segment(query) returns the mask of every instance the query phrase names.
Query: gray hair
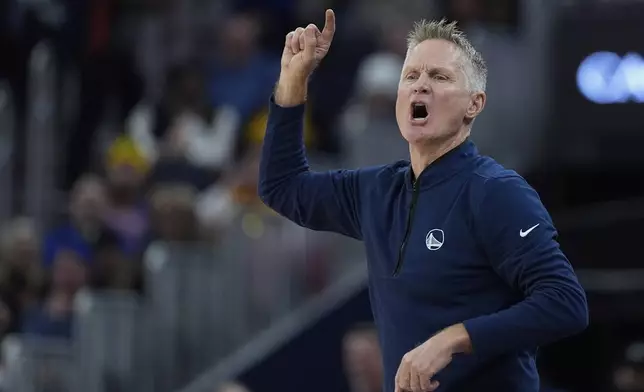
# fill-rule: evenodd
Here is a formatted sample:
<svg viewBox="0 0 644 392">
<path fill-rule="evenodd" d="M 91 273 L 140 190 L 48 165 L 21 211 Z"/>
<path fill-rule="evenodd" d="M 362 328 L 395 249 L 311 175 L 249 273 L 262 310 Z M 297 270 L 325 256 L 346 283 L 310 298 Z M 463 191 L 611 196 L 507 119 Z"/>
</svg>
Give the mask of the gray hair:
<svg viewBox="0 0 644 392">
<path fill-rule="evenodd" d="M 408 35 L 407 40 L 408 51 L 412 49 L 419 44 L 427 40 L 438 39 L 449 41 L 459 48 L 466 60 L 463 68 L 467 81 L 467 87 L 473 92 L 484 92 L 486 88 L 487 71 L 487 67 L 480 53 L 476 50 L 463 32 L 457 27 L 456 22 L 448 22 L 444 19 L 438 21 L 434 20 L 432 21 L 422 20 L 415 23 L 413 28 Z"/>
</svg>

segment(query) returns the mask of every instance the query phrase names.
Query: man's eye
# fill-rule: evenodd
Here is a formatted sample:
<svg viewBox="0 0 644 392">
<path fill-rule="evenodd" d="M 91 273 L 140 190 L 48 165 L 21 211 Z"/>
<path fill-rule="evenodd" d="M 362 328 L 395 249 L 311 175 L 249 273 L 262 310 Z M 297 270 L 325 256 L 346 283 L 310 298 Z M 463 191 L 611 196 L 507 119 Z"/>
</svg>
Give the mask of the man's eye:
<svg viewBox="0 0 644 392">
<path fill-rule="evenodd" d="M 443 81 L 448 80 L 448 79 L 445 75 L 439 74 L 435 74 L 434 77 L 435 79 Z"/>
<path fill-rule="evenodd" d="M 406 77 L 407 80 L 413 80 L 417 78 L 417 75 L 415 74 L 408 74 Z"/>
</svg>

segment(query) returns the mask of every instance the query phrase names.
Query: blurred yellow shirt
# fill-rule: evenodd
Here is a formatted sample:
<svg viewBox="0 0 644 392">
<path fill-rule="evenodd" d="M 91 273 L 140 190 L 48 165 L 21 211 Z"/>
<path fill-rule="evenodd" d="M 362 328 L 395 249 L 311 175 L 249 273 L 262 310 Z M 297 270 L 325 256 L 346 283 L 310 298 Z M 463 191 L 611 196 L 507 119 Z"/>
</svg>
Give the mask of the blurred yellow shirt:
<svg viewBox="0 0 644 392">
<path fill-rule="evenodd" d="M 255 114 L 248 123 L 244 130 L 244 139 L 251 144 L 257 145 L 262 143 L 265 133 L 268 116 L 268 109 L 263 109 Z M 316 141 L 315 138 L 314 128 L 309 111 L 306 111 L 304 121 L 304 143 L 307 148 L 314 146 Z"/>
</svg>

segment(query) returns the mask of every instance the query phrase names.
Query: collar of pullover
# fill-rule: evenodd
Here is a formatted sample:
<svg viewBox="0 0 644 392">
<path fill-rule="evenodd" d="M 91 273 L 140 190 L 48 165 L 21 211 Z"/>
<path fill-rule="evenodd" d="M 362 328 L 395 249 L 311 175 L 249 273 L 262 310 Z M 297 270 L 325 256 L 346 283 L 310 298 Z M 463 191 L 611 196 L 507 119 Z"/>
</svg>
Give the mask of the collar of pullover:
<svg viewBox="0 0 644 392">
<path fill-rule="evenodd" d="M 461 144 L 448 152 L 439 158 L 424 169 L 416 181 L 414 181 L 414 175 L 410 164 L 405 174 L 407 187 L 409 190 L 413 190 L 415 183 L 419 190 L 427 189 L 453 176 L 467 166 L 479 153 L 474 143 L 469 138 Z"/>
</svg>

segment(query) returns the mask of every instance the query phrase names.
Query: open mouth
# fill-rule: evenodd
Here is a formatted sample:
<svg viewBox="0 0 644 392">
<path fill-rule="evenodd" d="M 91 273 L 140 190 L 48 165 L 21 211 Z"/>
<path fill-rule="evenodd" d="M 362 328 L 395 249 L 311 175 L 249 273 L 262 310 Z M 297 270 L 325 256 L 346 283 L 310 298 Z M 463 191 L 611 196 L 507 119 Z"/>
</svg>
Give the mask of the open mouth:
<svg viewBox="0 0 644 392">
<path fill-rule="evenodd" d="M 413 102 L 411 105 L 411 114 L 412 120 L 417 121 L 422 121 L 426 120 L 429 114 L 427 108 L 426 104 L 421 102 Z"/>
</svg>

